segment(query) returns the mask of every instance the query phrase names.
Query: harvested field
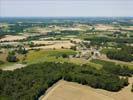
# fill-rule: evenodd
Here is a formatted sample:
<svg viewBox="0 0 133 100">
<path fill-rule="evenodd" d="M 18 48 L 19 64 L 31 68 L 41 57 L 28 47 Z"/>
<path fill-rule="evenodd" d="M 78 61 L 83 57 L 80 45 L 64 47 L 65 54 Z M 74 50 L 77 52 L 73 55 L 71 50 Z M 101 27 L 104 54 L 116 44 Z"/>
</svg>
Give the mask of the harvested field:
<svg viewBox="0 0 133 100">
<path fill-rule="evenodd" d="M 41 96 L 39 100 L 132 100 L 133 97 L 133 93 L 131 91 L 131 84 L 133 83 L 133 78 L 132 76 L 129 80 L 130 84 L 130 85 L 129 85 L 121 90 L 122 91 L 116 92 L 110 92 L 105 90 L 99 89 L 95 89 L 88 86 L 77 84 L 78 83 L 64 81 L 62 80 L 53 85 L 52 87 L 48 89 L 45 95 Z"/>
<path fill-rule="evenodd" d="M 4 38 L 0 39 L 0 42 L 9 41 L 13 41 L 26 39 L 28 37 L 24 36 L 20 36 L 10 35 L 6 35 Z"/>
<path fill-rule="evenodd" d="M 80 39 L 71 38 L 70 40 L 76 43 L 81 43 L 83 41 Z"/>
<path fill-rule="evenodd" d="M 0 53 L 0 60 L 6 62 L 6 58 L 8 54 L 6 50 L 5 51 L 3 50 L 4 53 Z"/>
<path fill-rule="evenodd" d="M 31 27 L 33 28 L 27 28 L 26 31 L 30 33 L 34 33 L 39 34 L 47 35 L 48 32 L 50 32 L 52 31 L 47 28 L 35 27 Z"/>
<path fill-rule="evenodd" d="M 96 30 L 104 31 L 109 30 L 113 30 L 114 28 L 114 27 L 109 25 L 97 24 L 95 27 Z"/>
<path fill-rule="evenodd" d="M 17 42 L 2 42 L 4 43 L 0 43 L 0 45 L 11 45 L 16 46 L 21 44 L 23 43 Z"/>
<path fill-rule="evenodd" d="M 76 27 L 72 28 L 60 28 L 61 31 L 66 31 L 64 30 L 71 31 L 84 31 L 80 28 Z"/>
<path fill-rule="evenodd" d="M 67 49 L 72 48 L 70 47 L 75 45 L 71 43 L 59 43 L 57 44 L 46 46 L 33 47 L 33 49 L 47 49 L 45 50 L 50 49 L 63 49 L 61 48 Z"/>
<path fill-rule="evenodd" d="M 45 45 L 49 44 L 53 44 L 64 43 L 70 43 L 70 41 L 31 41 L 35 44 L 47 44 Z"/>
<path fill-rule="evenodd" d="M 41 44 L 42 45 L 43 44 L 47 46 L 43 46 L 33 47 L 35 49 L 59 49 L 63 48 L 67 49 L 72 48 L 70 47 L 76 45 L 74 44 L 69 41 L 33 41 L 33 43 L 38 45 Z"/>
<path fill-rule="evenodd" d="M 42 96 L 39 100 L 115 100 L 109 97 L 95 92 L 91 90 L 90 91 L 90 87 L 84 86 L 81 85 L 76 83 L 63 81 L 59 81 L 59 82 L 47 91 L 46 95 Z"/>
<path fill-rule="evenodd" d="M 123 30 L 132 31 L 133 31 L 133 26 L 128 26 L 130 27 L 122 27 Z"/>
</svg>

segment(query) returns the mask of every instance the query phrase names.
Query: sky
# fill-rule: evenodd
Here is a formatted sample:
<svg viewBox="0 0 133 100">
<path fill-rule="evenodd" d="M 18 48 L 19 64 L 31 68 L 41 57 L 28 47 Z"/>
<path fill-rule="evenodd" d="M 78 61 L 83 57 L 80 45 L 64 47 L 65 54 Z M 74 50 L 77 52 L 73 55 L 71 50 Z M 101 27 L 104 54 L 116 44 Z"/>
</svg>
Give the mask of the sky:
<svg viewBox="0 0 133 100">
<path fill-rule="evenodd" d="M 91 17 L 93 16 L 98 17 L 107 17 L 124 16 L 133 17 L 133 0 L 0 0 L 0 17 Z"/>
</svg>

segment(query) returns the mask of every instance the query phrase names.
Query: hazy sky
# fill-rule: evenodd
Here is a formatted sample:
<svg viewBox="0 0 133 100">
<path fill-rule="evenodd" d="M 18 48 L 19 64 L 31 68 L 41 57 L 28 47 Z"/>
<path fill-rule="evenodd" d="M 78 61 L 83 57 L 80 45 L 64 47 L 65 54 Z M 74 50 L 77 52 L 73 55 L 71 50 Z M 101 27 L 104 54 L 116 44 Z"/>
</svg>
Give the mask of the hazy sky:
<svg viewBox="0 0 133 100">
<path fill-rule="evenodd" d="M 65 16 L 103 16 L 133 16 L 133 0 L 0 0 L 0 16 L 3 17 L 9 17 L 7 16 L 14 17 L 22 17 L 20 16 L 27 17 L 25 16 L 31 17 L 29 16 L 38 17 L 45 17 L 52 16 L 50 17 Z"/>
</svg>

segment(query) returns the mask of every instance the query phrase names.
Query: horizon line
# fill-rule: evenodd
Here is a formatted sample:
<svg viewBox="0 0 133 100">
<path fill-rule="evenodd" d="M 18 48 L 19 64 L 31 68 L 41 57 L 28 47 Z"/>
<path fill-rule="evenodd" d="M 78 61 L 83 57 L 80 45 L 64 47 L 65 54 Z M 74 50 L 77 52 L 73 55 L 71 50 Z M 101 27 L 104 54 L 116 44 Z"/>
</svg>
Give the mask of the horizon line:
<svg viewBox="0 0 133 100">
<path fill-rule="evenodd" d="M 75 18 L 78 17 L 76 18 L 80 17 L 84 18 L 95 17 L 133 17 L 133 16 L 0 16 L 0 18 L 71 18 L 71 17 Z"/>
</svg>

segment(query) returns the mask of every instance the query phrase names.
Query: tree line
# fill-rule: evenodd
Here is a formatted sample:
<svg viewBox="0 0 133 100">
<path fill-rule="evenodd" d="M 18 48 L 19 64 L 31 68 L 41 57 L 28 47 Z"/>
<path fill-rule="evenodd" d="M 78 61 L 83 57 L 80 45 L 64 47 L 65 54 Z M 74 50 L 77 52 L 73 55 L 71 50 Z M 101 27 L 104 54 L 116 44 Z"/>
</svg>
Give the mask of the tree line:
<svg viewBox="0 0 133 100">
<path fill-rule="evenodd" d="M 113 59 L 124 61 L 129 62 L 133 61 L 133 55 L 132 57 L 133 52 L 133 48 L 130 48 L 126 47 L 128 48 L 123 48 L 120 50 L 109 50 L 106 54 L 108 58 Z"/>
<path fill-rule="evenodd" d="M 85 37 L 84 40 L 90 40 L 92 45 L 100 45 L 104 44 L 108 42 L 111 42 L 122 43 L 120 44 L 125 43 L 133 43 L 133 39 L 131 38 L 117 38 L 111 37 L 113 38 L 107 37 L 99 37 L 93 36 L 95 37 Z"/>
<path fill-rule="evenodd" d="M 92 60 L 91 61 L 91 62 L 99 64 L 103 66 L 102 68 L 108 72 L 112 73 L 119 76 L 124 76 L 131 77 L 133 73 L 133 69 L 130 69 L 128 66 L 117 64 L 113 62 L 106 61 L 102 60 L 94 59 Z"/>
</svg>

